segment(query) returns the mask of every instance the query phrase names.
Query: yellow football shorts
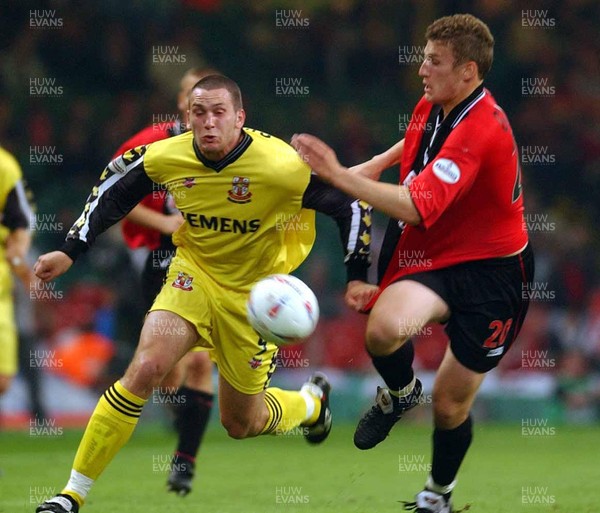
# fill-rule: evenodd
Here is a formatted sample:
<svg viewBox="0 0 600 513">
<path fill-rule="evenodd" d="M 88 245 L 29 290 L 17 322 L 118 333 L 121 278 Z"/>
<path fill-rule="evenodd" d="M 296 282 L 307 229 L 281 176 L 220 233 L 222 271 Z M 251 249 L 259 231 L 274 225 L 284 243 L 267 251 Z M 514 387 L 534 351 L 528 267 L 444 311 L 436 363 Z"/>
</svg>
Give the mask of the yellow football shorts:
<svg viewBox="0 0 600 513">
<path fill-rule="evenodd" d="M 235 292 L 224 288 L 215 282 L 209 275 L 188 259 L 182 257 L 178 252 L 171 262 L 165 283 L 149 311 L 164 310 L 175 313 L 194 325 L 199 335 L 198 350 L 208 350 L 211 358 L 217 365 L 220 375 L 238 391 L 247 394 L 257 394 L 266 388 L 276 367 L 277 346 L 261 340 L 259 336 L 249 324 L 246 315 L 247 293 Z"/>
<path fill-rule="evenodd" d="M 0 293 L 0 375 L 9 376 L 13 376 L 17 373 L 18 367 L 18 362 L 17 349 L 18 345 L 16 328 L 14 319 L 13 300 L 11 287 L 5 288 L 3 287 Z"/>
</svg>

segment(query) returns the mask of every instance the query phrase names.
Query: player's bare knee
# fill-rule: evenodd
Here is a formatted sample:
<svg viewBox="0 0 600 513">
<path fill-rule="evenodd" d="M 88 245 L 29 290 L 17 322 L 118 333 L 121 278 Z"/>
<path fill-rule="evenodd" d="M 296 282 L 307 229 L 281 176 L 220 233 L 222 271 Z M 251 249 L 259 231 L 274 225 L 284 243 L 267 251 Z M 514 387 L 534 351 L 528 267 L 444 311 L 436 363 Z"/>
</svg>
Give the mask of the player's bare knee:
<svg viewBox="0 0 600 513">
<path fill-rule="evenodd" d="M 371 355 L 380 356 L 384 356 L 390 354 L 408 340 L 408 337 L 400 335 L 397 330 L 390 329 L 389 325 L 375 322 L 370 322 L 367 328 L 366 337 L 366 348 Z"/>
<path fill-rule="evenodd" d="M 439 429 L 453 429 L 463 423 L 469 415 L 469 409 L 467 405 L 460 402 L 453 401 L 446 398 L 436 398 L 434 394 L 433 403 L 433 414 L 435 427 Z"/>
<path fill-rule="evenodd" d="M 247 438 L 253 435 L 250 423 L 238 418 L 230 418 L 221 416 L 221 422 L 230 437 L 236 439 L 242 439 Z"/>
<path fill-rule="evenodd" d="M 160 356 L 155 354 L 138 354 L 134 363 L 128 370 L 126 374 L 126 378 L 135 382 L 147 389 L 151 391 L 155 387 L 159 386 L 170 369 Z"/>
<path fill-rule="evenodd" d="M 188 374 L 200 375 L 204 375 L 212 373 L 212 363 L 209 356 L 207 352 L 194 352 L 196 353 L 191 353 L 190 358 L 188 365 Z"/>
<path fill-rule="evenodd" d="M 212 372 L 212 363 L 207 353 L 203 352 L 193 352 L 186 355 L 186 362 L 185 386 L 196 390 L 200 390 L 209 393 L 213 393 Z"/>
<path fill-rule="evenodd" d="M 243 439 L 260 435 L 266 423 L 267 419 L 260 415 L 256 415 L 249 411 L 247 415 L 233 414 L 231 415 L 221 412 L 221 422 L 230 437 L 236 439 Z"/>
</svg>

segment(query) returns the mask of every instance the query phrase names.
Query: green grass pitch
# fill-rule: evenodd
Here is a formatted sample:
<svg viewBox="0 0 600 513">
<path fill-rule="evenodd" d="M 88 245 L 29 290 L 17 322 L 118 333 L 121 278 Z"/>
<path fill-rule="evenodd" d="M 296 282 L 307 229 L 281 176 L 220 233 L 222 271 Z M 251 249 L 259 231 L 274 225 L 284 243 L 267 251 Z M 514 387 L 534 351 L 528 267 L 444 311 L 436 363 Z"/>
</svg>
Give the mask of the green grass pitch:
<svg viewBox="0 0 600 513">
<path fill-rule="evenodd" d="M 193 513 L 382 513 L 403 511 L 399 500 L 409 500 L 423 485 L 430 459 L 430 429 L 424 425 L 407 424 L 397 426 L 388 440 L 371 451 L 359 451 L 352 446 L 353 425 L 335 425 L 331 437 L 322 446 L 310 447 L 298 434 L 280 437 L 273 436 L 241 441 L 229 439 L 220 427 L 209 429 L 201 455 L 194 490 L 188 497 L 181 498 L 165 492 L 166 469 L 170 452 L 174 444 L 174 435 L 162 426 L 142 425 L 95 486 L 83 511 L 91 513 Z M 519 425 L 505 426 L 476 424 L 474 441 L 459 477 L 459 484 L 454 496 L 457 510 L 469 503 L 469 513 L 557 512 L 574 513 L 600 512 L 600 466 L 599 462 L 600 428 L 557 427 L 549 433 L 524 436 Z M 61 436 L 32 436 L 28 433 L 0 432 L 0 513 L 33 512 L 38 501 L 59 491 L 68 475 L 81 431 L 65 431 Z"/>
</svg>

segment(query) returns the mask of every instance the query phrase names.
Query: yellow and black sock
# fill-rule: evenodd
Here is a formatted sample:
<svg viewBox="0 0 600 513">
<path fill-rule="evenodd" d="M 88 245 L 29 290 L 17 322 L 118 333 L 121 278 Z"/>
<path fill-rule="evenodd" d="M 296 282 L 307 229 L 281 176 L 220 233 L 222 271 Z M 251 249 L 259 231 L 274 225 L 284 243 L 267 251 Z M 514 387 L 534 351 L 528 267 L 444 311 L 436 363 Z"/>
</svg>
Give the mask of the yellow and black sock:
<svg viewBox="0 0 600 513">
<path fill-rule="evenodd" d="M 129 439 L 137 423 L 146 401 L 127 390 L 117 381 L 103 393 L 88 423 L 75 457 L 71 478 L 62 492 L 71 495 L 81 505 L 93 483 L 107 466 L 121 448 Z"/>
<path fill-rule="evenodd" d="M 304 423 L 308 425 L 312 424 L 317 420 L 320 413 L 320 402 L 317 398 L 310 395 L 308 401 L 312 401 L 312 405 L 307 402 L 306 394 L 300 392 L 283 390 L 278 388 L 270 387 L 265 391 L 265 403 L 269 412 L 269 418 L 261 434 L 283 433 L 291 430 Z M 309 406 L 315 406 L 310 409 Z"/>
</svg>

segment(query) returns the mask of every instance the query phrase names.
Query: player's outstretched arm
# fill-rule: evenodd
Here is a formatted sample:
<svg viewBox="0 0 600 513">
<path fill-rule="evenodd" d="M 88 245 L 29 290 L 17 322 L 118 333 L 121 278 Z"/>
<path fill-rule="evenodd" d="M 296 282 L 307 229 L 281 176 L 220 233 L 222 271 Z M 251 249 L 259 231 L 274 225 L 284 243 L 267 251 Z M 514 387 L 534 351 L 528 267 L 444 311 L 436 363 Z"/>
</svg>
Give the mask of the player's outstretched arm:
<svg viewBox="0 0 600 513">
<path fill-rule="evenodd" d="M 29 203 L 27 190 L 21 178 L 21 172 L 15 160 L 14 167 L 8 169 L 8 176 L 3 178 L 8 180 L 12 179 L 16 179 L 14 186 L 6 196 L 3 207 L 0 213 L 0 219 L 4 228 L 8 229 L 8 233 L 4 242 L 4 256 L 8 262 L 12 271 L 28 290 L 31 276 L 31 270 L 27 262 L 26 257 L 31 245 L 31 230 L 30 225 L 33 215 Z"/>
<path fill-rule="evenodd" d="M 154 184 L 145 171 L 143 163 L 146 150 L 145 145 L 128 151 L 123 155 L 110 162 L 101 175 L 99 181 L 93 189 L 80 216 L 68 232 L 65 242 L 59 249 L 73 261 L 82 253 L 88 250 L 94 243 L 98 236 L 127 215 L 144 197 L 152 192 Z"/>
<path fill-rule="evenodd" d="M 333 149 L 316 137 L 308 134 L 295 134 L 292 139 L 292 145 L 313 170 L 324 180 L 353 197 L 360 198 L 370 204 L 376 209 L 395 219 L 401 220 L 411 225 L 418 225 L 421 221 L 421 217 L 412 200 L 408 187 L 377 182 L 362 175 L 348 172 L 348 169 L 340 164 Z"/>
<path fill-rule="evenodd" d="M 373 157 L 369 160 L 360 164 L 348 168 L 349 172 L 362 175 L 373 180 L 379 180 L 381 173 L 386 169 L 394 165 L 399 164 L 401 159 L 404 148 L 404 139 L 402 139 L 393 146 L 384 152 Z"/>
<path fill-rule="evenodd" d="M 25 288 L 28 290 L 31 276 L 31 271 L 26 260 L 26 256 L 31 244 L 31 234 L 29 228 L 17 228 L 9 233 L 5 242 L 5 256 L 9 263 L 11 270 L 19 279 Z"/>
<path fill-rule="evenodd" d="M 367 272 L 371 261 L 370 256 L 371 230 L 371 206 L 367 203 L 352 197 L 333 187 L 315 175 L 311 175 L 309 184 L 304 192 L 302 206 L 322 213 L 332 218 L 337 223 L 344 252 L 344 261 L 347 271 L 347 283 L 354 280 L 367 281 Z"/>
<path fill-rule="evenodd" d="M 35 264 L 33 269 L 36 276 L 41 280 L 45 282 L 49 281 L 65 273 L 70 268 L 73 263 L 72 259 L 62 251 L 54 251 L 40 256 Z"/>
<path fill-rule="evenodd" d="M 370 285 L 367 281 L 367 271 L 370 264 L 371 224 L 371 206 L 367 203 L 352 197 L 324 182 L 318 177 L 313 175 L 303 197 L 303 206 L 324 213 L 335 220 L 339 230 L 345 256 L 344 260 L 347 271 L 347 287 L 345 297 L 346 305 L 357 311 L 364 307 L 378 290 L 378 286 Z"/>
</svg>

